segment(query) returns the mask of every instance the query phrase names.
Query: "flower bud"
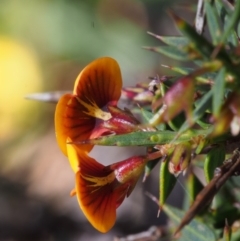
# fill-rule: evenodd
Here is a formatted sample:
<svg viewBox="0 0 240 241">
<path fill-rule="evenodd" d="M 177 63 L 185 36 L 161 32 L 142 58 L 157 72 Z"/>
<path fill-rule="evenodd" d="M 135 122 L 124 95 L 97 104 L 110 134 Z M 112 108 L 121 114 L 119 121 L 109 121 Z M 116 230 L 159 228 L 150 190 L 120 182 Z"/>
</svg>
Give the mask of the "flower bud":
<svg viewBox="0 0 240 241">
<path fill-rule="evenodd" d="M 189 165 L 191 158 L 191 145 L 188 143 L 181 143 L 183 144 L 178 144 L 175 148 L 171 157 L 168 168 L 169 168 L 169 172 L 177 176 L 186 169 Z"/>
</svg>

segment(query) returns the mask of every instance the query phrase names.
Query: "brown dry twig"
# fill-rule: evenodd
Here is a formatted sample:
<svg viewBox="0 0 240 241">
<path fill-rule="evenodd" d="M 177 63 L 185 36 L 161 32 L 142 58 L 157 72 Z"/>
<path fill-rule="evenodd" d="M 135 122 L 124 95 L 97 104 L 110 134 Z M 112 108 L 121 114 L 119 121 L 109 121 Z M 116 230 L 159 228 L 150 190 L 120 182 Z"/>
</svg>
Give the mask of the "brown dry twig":
<svg viewBox="0 0 240 241">
<path fill-rule="evenodd" d="M 232 157 L 228 159 L 224 162 L 222 166 L 215 169 L 214 177 L 209 183 L 197 196 L 194 202 L 183 218 L 180 224 L 177 228 L 175 232 L 176 236 L 186 224 L 187 225 L 195 216 L 198 213 L 209 203 L 218 191 L 222 186 L 228 179 L 229 177 L 240 174 L 240 147 L 233 152 L 233 153 Z"/>
</svg>

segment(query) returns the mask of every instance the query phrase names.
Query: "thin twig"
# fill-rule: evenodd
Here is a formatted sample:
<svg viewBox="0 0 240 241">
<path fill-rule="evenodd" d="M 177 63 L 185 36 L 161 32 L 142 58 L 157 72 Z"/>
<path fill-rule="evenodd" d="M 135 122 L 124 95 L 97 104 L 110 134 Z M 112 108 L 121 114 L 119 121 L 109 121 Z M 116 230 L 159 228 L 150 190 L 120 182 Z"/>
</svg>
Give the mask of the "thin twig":
<svg viewBox="0 0 240 241">
<path fill-rule="evenodd" d="M 38 101 L 45 102 L 53 103 L 57 103 L 60 98 L 65 94 L 68 94 L 72 92 L 70 91 L 51 91 L 53 92 L 49 92 L 35 93 L 29 94 L 25 96 L 26 99 Z"/>
<path fill-rule="evenodd" d="M 190 222 L 199 211 L 200 211 L 211 201 L 214 196 L 222 186 L 228 179 L 231 176 L 235 175 L 239 175 L 240 169 L 240 150 L 238 147 L 233 153 L 232 157 L 226 160 L 222 166 L 215 169 L 215 172 L 214 177 L 210 182 L 197 196 L 194 202 L 183 218 L 180 224 L 177 229 L 176 228 L 175 235 L 176 235 L 180 232 L 182 228 Z"/>
<path fill-rule="evenodd" d="M 129 236 L 119 238 L 117 237 L 114 238 L 114 241 L 153 241 L 160 240 L 158 239 L 164 235 L 165 235 L 165 230 L 163 228 L 155 227 L 157 226 L 152 226 L 146 231 L 135 234 L 127 235 Z"/>
</svg>

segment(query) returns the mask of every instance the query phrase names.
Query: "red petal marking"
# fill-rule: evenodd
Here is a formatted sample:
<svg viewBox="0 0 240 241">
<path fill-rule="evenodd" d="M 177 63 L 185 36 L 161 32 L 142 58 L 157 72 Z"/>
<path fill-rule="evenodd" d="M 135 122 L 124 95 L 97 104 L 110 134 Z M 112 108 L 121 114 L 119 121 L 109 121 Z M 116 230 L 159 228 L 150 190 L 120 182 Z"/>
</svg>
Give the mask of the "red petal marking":
<svg viewBox="0 0 240 241">
<path fill-rule="evenodd" d="M 74 90 L 74 94 L 80 98 L 85 102 L 89 104 L 93 101 L 101 108 L 105 106 L 110 102 L 114 102 L 112 104 L 116 104 L 119 99 L 121 95 L 122 83 L 122 79 L 120 69 L 118 63 L 113 59 L 108 57 L 104 57 L 96 60 L 91 63 L 83 69 L 77 78 L 75 83 Z"/>
<path fill-rule="evenodd" d="M 114 186 L 113 183 L 108 184 L 101 186 L 93 186 L 94 182 L 87 180 L 83 177 L 105 177 L 109 175 L 113 171 L 109 170 L 106 170 L 104 166 L 96 161 L 85 153 L 79 153 L 80 165 L 80 170 L 76 174 L 76 189 L 78 201 L 81 208 L 83 212 L 91 224 L 99 231 L 104 233 L 110 230 L 113 226 L 115 222 L 116 218 L 116 206 L 117 194 L 114 190 Z"/>
</svg>

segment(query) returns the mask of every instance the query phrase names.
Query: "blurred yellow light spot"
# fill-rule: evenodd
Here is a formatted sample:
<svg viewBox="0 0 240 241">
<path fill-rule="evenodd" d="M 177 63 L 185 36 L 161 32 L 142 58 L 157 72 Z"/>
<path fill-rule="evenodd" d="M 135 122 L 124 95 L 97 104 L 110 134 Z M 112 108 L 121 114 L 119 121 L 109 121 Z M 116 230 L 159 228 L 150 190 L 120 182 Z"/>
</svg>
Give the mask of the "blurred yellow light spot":
<svg viewBox="0 0 240 241">
<path fill-rule="evenodd" d="M 13 39 L 4 36 L 0 36 L 0 85 L 1 83 L 0 92 L 0 141 L 13 137 L 25 128 L 27 128 L 28 124 L 37 116 L 38 110 L 34 106 L 34 102 L 27 101 L 24 98 L 27 94 L 40 91 L 41 82 L 41 74 L 37 59 L 34 53 L 27 47 L 18 42 Z"/>
</svg>

